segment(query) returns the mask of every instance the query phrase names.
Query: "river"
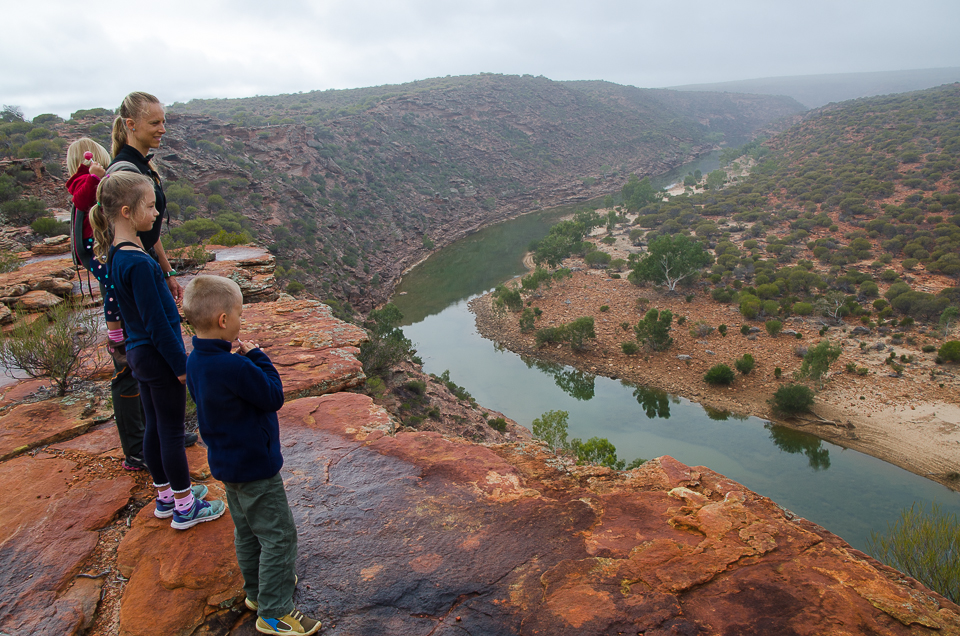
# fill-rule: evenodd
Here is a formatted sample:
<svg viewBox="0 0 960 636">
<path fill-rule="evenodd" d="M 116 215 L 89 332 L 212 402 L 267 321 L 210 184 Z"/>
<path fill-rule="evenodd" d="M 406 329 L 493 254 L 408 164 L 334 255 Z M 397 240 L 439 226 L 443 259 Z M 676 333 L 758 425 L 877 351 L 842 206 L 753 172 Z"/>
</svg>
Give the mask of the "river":
<svg viewBox="0 0 960 636">
<path fill-rule="evenodd" d="M 865 550 L 871 531 L 882 532 L 915 502 L 938 502 L 945 511 L 960 513 L 960 495 L 936 483 L 875 458 L 760 419 L 708 411 L 693 402 L 661 392 L 579 372 L 570 367 L 543 364 L 502 349 L 478 335 L 473 315 L 467 308 L 468 300 L 525 271 L 521 260 L 530 242 L 545 235 L 551 223 L 570 209 L 533 213 L 487 228 L 441 250 L 405 275 L 393 300 L 405 316 L 404 332 L 413 342 L 427 372 L 439 374 L 448 369 L 452 380 L 466 388 L 481 405 L 500 411 L 530 429 L 533 420 L 551 409 L 570 412 L 570 438 L 604 437 L 615 445 L 620 459 L 651 458 L 667 454 L 689 465 L 704 465 L 731 478 L 788 509 L 831 530 L 857 548 Z"/>
</svg>

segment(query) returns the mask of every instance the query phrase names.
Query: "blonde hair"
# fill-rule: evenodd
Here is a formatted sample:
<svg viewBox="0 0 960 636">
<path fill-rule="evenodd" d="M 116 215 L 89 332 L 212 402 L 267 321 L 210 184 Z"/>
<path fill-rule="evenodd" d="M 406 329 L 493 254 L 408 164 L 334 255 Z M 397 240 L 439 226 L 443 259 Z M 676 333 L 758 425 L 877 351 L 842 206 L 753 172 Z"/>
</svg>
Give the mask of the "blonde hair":
<svg viewBox="0 0 960 636">
<path fill-rule="evenodd" d="M 114 157 L 127 143 L 127 134 L 125 120 L 129 118 L 136 120 L 148 112 L 150 105 L 160 103 L 156 97 L 148 93 L 142 92 L 132 92 L 125 97 L 118 111 L 118 115 L 113 122 L 112 135 L 112 153 Z"/>
<path fill-rule="evenodd" d="M 76 173 L 84 159 L 83 156 L 86 151 L 92 152 L 94 162 L 95 161 L 105 168 L 110 164 L 111 158 L 106 149 L 98 143 L 90 138 L 83 137 L 73 142 L 68 148 L 66 159 L 68 177 L 72 177 Z"/>
<path fill-rule="evenodd" d="M 194 278 L 185 288 L 182 307 L 185 317 L 195 330 L 204 331 L 215 328 L 220 315 L 231 311 L 243 302 L 242 292 L 238 284 L 231 279 L 219 276 L 201 275 Z"/>
<path fill-rule="evenodd" d="M 128 207 L 132 210 L 137 210 L 148 193 L 153 192 L 153 182 L 147 177 L 139 173 L 119 171 L 105 177 L 101 180 L 97 190 L 97 205 L 90 209 L 89 217 L 93 228 L 95 257 L 102 263 L 106 263 L 108 253 L 114 239 L 114 225 L 123 207 Z"/>
</svg>

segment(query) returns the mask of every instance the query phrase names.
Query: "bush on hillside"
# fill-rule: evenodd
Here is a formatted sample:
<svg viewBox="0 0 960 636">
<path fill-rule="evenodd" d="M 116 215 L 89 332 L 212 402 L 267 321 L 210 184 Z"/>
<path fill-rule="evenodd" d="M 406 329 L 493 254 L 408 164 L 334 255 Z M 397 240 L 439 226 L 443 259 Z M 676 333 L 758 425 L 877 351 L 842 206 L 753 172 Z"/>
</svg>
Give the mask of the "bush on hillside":
<svg viewBox="0 0 960 636">
<path fill-rule="evenodd" d="M 704 376 L 704 381 L 710 384 L 717 385 L 729 385 L 734 381 L 735 377 L 734 371 L 727 364 L 717 364 L 709 369 L 707 373 Z"/>
<path fill-rule="evenodd" d="M 808 411 L 813 404 L 814 400 L 814 393 L 810 388 L 804 385 L 796 384 L 790 384 L 779 387 L 773 397 L 773 404 L 775 409 L 782 413 L 790 415 Z"/>
</svg>

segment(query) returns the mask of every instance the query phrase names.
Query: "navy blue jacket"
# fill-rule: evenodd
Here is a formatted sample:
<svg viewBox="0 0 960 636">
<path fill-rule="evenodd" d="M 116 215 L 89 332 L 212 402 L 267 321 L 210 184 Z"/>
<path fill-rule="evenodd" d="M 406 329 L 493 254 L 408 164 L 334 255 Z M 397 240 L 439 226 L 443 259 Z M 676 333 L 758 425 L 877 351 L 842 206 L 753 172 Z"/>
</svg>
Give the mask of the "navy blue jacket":
<svg viewBox="0 0 960 636">
<path fill-rule="evenodd" d="M 109 277 L 112 281 L 108 293 L 116 293 L 126 333 L 126 349 L 130 349 L 147 344 L 152 344 L 178 377 L 186 372 L 186 355 L 182 337 L 180 314 L 158 263 L 141 250 L 112 248 L 109 255 Z"/>
<path fill-rule="evenodd" d="M 212 475 L 223 482 L 241 483 L 270 478 L 278 473 L 283 464 L 279 436 L 277 412 L 284 403 L 283 388 L 279 374 L 266 354 L 259 349 L 253 349 L 245 355 L 230 353 L 231 343 L 225 340 L 200 338 L 193 336 L 193 349 L 187 362 L 187 385 L 196 404 L 201 436 L 208 449 L 208 461 Z"/>
</svg>

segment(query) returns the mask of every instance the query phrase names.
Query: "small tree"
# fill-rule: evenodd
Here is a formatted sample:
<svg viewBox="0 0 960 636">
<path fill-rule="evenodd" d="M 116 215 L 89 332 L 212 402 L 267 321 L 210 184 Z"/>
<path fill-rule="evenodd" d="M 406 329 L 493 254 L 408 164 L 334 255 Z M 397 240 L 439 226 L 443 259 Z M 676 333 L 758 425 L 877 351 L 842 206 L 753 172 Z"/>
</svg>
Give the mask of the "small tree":
<svg viewBox="0 0 960 636">
<path fill-rule="evenodd" d="M 695 275 L 704 267 L 713 262 L 713 257 L 705 250 L 700 242 L 692 240 L 683 233 L 675 236 L 664 235 L 651 242 L 648 248 L 648 254 L 634 264 L 628 279 L 637 284 L 644 281 L 656 284 L 665 284 L 670 291 L 674 291 L 678 283 Z"/>
<path fill-rule="evenodd" d="M 409 339 L 405 337 L 399 326 L 403 317 L 402 313 L 393 303 L 389 303 L 382 308 L 371 311 L 364 326 L 368 329 L 370 340 L 360 345 L 359 359 L 363 366 L 364 373 L 368 375 L 377 375 L 385 369 L 407 358 L 415 352 Z"/>
<path fill-rule="evenodd" d="M 945 343 L 941 346 L 938 352 L 938 356 L 945 362 L 960 362 L 960 341 L 954 340 Z"/>
<path fill-rule="evenodd" d="M 935 501 L 927 513 L 922 504 L 913 504 L 909 510 L 902 510 L 899 520 L 889 525 L 886 535 L 872 533 L 867 545 L 867 552 L 879 560 L 907 574 L 956 603 L 960 601 L 960 523 L 956 514 L 944 512 Z"/>
<path fill-rule="evenodd" d="M 673 315 L 669 310 L 660 311 L 656 309 L 650 309 L 642 320 L 635 325 L 634 329 L 637 340 L 655 351 L 661 351 L 670 347 L 673 342 L 673 338 L 669 336 Z"/>
<path fill-rule="evenodd" d="M 0 345 L 0 362 L 10 371 L 21 370 L 32 378 L 49 377 L 59 396 L 65 395 L 74 379 L 85 379 L 103 367 L 107 359 L 97 346 L 100 338 L 98 313 L 91 311 L 85 311 L 68 302 L 61 302 L 48 311 L 49 321 L 42 317 L 30 322 L 23 311 L 17 311 L 17 321 L 10 336 Z"/>
<path fill-rule="evenodd" d="M 803 361 L 801 367 L 797 373 L 797 379 L 809 378 L 816 382 L 822 389 L 823 379 L 828 370 L 830 365 L 838 359 L 841 353 L 841 348 L 838 346 L 832 346 L 828 340 L 824 339 L 814 347 L 809 349 L 803 357 Z"/>
<path fill-rule="evenodd" d="M 567 450 L 570 446 L 567 440 L 568 421 L 569 413 L 561 410 L 551 410 L 541 415 L 541 417 L 533 420 L 532 427 L 532 431 L 534 437 L 543 441 L 553 450 Z"/>
<path fill-rule="evenodd" d="M 814 393 L 810 388 L 804 385 L 796 384 L 788 384 L 778 388 L 773 397 L 773 405 L 776 410 L 784 414 L 791 415 L 803 412 L 808 411 L 813 404 L 814 400 Z"/>
<path fill-rule="evenodd" d="M 768 334 L 772 337 L 777 337 L 782 329 L 782 322 L 778 320 L 769 320 L 765 322 L 765 327 Z"/>
<path fill-rule="evenodd" d="M 616 448 L 608 439 L 604 438 L 592 437 L 587 442 L 583 442 L 579 439 L 572 440 L 571 444 L 571 448 L 577 457 L 578 463 L 591 463 L 596 464 L 617 470 L 623 470 L 625 466 L 625 461 L 618 459 Z"/>
<path fill-rule="evenodd" d="M 594 328 L 594 317 L 581 317 L 566 325 L 567 337 L 572 350 L 583 350 L 585 338 L 596 338 L 596 334 Z"/>
</svg>

